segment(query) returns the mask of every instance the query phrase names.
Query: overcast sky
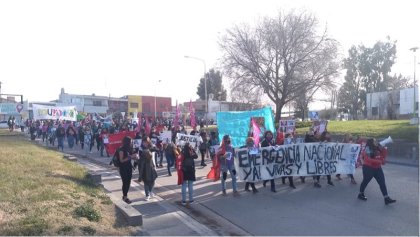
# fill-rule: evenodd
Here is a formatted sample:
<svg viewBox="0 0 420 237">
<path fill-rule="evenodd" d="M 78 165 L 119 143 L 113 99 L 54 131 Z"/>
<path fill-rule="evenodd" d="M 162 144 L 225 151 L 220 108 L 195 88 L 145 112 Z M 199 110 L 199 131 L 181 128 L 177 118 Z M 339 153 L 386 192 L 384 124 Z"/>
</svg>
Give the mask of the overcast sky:
<svg viewBox="0 0 420 237">
<path fill-rule="evenodd" d="M 23 94 L 25 99 L 32 101 L 48 101 L 57 99 L 61 88 L 65 88 L 67 93 L 106 95 L 117 97 L 129 94 L 168 96 L 180 102 L 198 99 L 196 92 L 199 79 L 204 73 L 203 64 L 199 61 L 184 58 L 184 54 L 205 59 L 207 69 L 218 66 L 221 53 L 217 42 L 220 34 L 235 24 L 242 23 L 254 24 L 260 17 L 276 15 L 278 11 L 293 8 L 303 8 L 314 13 L 320 20 L 322 26 L 327 26 L 329 35 L 340 42 L 342 55 L 347 56 L 347 50 L 353 45 L 363 44 L 370 47 L 378 40 L 385 40 L 388 35 L 397 42 L 397 61 L 392 71 L 413 78 L 413 53 L 408 49 L 416 46 L 420 47 L 420 2 L 412 0 L 396 1 L 329 1 L 314 0 L 310 1 L 226 0 L 181 1 L 177 0 L 155 1 L 58 1 L 13 1 L 0 1 L 0 80 L 2 84 L 2 93 Z M 420 62 L 420 51 L 417 51 L 418 62 Z"/>
</svg>

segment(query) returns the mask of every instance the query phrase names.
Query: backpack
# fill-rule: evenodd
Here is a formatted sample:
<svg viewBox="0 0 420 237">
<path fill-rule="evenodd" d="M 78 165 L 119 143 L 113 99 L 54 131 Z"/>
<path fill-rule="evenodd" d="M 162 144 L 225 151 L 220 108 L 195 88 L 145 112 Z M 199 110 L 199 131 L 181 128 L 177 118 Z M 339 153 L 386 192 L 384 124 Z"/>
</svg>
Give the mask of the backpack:
<svg viewBox="0 0 420 237">
<path fill-rule="evenodd" d="M 113 163 L 114 167 L 120 167 L 121 163 L 119 159 L 119 154 L 120 148 L 117 148 L 115 152 L 110 163 L 111 166 Z"/>
<path fill-rule="evenodd" d="M 194 161 L 192 157 L 188 158 L 184 158 L 184 159 L 182 163 L 182 170 L 185 172 L 189 172 L 194 171 Z"/>
</svg>

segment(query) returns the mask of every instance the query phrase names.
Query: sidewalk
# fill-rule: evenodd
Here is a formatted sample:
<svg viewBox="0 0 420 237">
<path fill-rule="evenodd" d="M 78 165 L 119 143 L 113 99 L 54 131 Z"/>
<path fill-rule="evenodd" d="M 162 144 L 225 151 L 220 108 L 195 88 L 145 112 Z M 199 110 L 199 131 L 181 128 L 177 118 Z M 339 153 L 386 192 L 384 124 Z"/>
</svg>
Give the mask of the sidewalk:
<svg viewBox="0 0 420 237">
<path fill-rule="evenodd" d="M 173 176 L 168 176 L 166 167 L 164 168 L 158 168 L 158 177 L 154 189 L 155 197 L 146 202 L 144 191 L 143 183 L 137 183 L 138 171 L 134 170 L 130 190 L 128 195 L 132 202 L 130 205 L 124 203 L 125 207 L 119 209 L 125 211 L 129 208 L 133 208 L 142 214 L 143 223 L 136 235 L 142 235 L 163 236 L 168 235 L 191 236 L 205 236 L 228 235 L 231 233 L 236 233 L 236 235 L 248 235 L 250 234 L 239 229 L 231 223 L 227 221 L 222 217 L 215 214 L 210 210 L 201 205 L 197 199 L 194 204 L 183 206 L 180 201 L 181 197 L 180 186 L 176 185 L 177 175 L 173 167 Z M 102 183 L 101 183 L 115 205 L 121 205 L 121 179 L 118 172 L 118 169 L 110 165 L 111 157 L 101 157 L 95 146 L 92 149 L 93 153 L 87 153 L 78 146 L 70 150 L 65 143 L 64 153 L 78 157 L 78 162 L 89 170 L 101 175 Z M 43 143 L 42 140 L 37 139 L 34 141 L 43 146 L 54 149 L 54 148 Z M 197 177 L 205 176 L 207 171 L 200 174 L 197 173 Z M 196 215 L 202 216 L 202 219 L 197 220 Z M 206 223 L 213 223 L 210 229 Z M 225 228 L 231 230 L 230 232 L 224 232 Z"/>
</svg>

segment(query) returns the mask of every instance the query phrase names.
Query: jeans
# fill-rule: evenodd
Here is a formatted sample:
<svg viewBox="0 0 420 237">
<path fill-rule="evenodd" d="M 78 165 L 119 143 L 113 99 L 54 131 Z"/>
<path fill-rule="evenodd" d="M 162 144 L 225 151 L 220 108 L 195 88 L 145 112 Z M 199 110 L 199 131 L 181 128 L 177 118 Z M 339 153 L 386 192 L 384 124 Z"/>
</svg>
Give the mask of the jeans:
<svg viewBox="0 0 420 237">
<path fill-rule="evenodd" d="M 186 191 L 188 185 L 189 199 L 190 202 L 193 201 L 193 182 L 195 181 L 188 180 L 184 180 L 182 184 L 182 190 L 181 188 L 182 194 L 182 202 L 186 202 Z"/>
<path fill-rule="evenodd" d="M 69 148 L 73 148 L 74 144 L 74 136 L 71 136 L 71 135 L 67 137 L 67 141 L 68 141 Z"/>
<path fill-rule="evenodd" d="M 168 174 L 171 175 L 171 167 L 174 166 L 175 162 L 175 157 L 173 155 L 165 154 L 166 159 L 167 163 Z"/>
<path fill-rule="evenodd" d="M 225 182 L 226 182 L 225 180 L 227 176 L 227 172 L 228 170 L 230 174 L 232 179 L 232 187 L 233 191 L 235 191 L 237 190 L 236 175 L 236 170 L 234 175 L 233 172 L 234 168 L 230 168 L 226 167 L 228 168 L 224 169 L 225 170 L 224 172 L 222 168 L 221 177 L 222 190 L 226 190 L 226 186 Z"/>
<path fill-rule="evenodd" d="M 155 162 L 156 166 L 160 166 L 162 165 L 163 157 L 163 151 L 159 150 L 155 152 Z M 160 158 L 159 160 L 159 164 L 158 161 L 158 157 Z"/>
<path fill-rule="evenodd" d="M 153 191 L 153 188 L 155 183 L 154 181 L 150 182 L 144 182 L 144 186 L 146 198 L 147 197 L 151 194 L 150 193 L 154 192 Z"/>
<path fill-rule="evenodd" d="M 360 186 L 360 192 L 363 193 L 368 184 L 371 180 L 373 178 L 375 178 L 380 187 L 381 193 L 382 191 L 383 196 L 387 196 L 388 195 L 386 186 L 384 174 L 382 168 L 372 168 L 364 165 L 362 169 L 363 173 L 363 180 Z"/>
<path fill-rule="evenodd" d="M 65 137 L 57 137 L 58 143 L 58 149 L 61 147 L 63 151 L 64 145 L 63 146 L 64 138 Z"/>
</svg>

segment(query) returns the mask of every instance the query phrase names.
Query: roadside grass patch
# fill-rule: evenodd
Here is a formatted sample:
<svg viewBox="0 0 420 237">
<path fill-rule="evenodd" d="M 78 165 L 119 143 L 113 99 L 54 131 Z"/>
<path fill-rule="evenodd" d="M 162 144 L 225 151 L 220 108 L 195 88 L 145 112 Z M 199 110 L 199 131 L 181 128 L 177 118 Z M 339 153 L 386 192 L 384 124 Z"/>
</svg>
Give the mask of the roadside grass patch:
<svg viewBox="0 0 420 237">
<path fill-rule="evenodd" d="M 93 182 L 84 168 L 80 164 L 64 160 L 61 153 L 38 146 L 21 135 L 9 135 L 3 131 L 0 137 L 0 235 L 27 235 L 48 236 L 65 235 L 78 236 L 82 235 L 119 236 L 134 235 L 138 228 L 129 226 L 102 189 Z"/>
</svg>

